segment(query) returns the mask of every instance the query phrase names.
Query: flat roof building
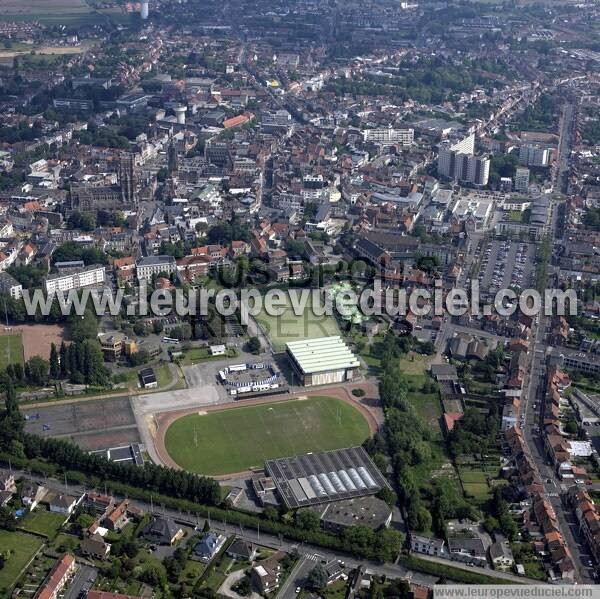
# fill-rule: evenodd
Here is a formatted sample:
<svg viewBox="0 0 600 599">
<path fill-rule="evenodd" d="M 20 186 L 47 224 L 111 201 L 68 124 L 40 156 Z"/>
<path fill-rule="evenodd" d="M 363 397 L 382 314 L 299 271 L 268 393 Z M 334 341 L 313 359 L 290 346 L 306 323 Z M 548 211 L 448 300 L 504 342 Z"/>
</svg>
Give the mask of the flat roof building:
<svg viewBox="0 0 600 599">
<path fill-rule="evenodd" d="M 268 460 L 265 463 L 265 471 L 275 484 L 278 494 L 287 507 L 292 509 L 377 494 L 383 488 L 389 486 L 386 480 L 363 448 L 359 446 L 319 453 L 312 453 L 298 456 Z"/>
<path fill-rule="evenodd" d="M 286 344 L 286 351 L 292 365 L 303 385 L 308 386 L 337 383 L 356 379 L 360 363 L 357 358 L 339 336 L 327 337 L 291 342 Z"/>
</svg>

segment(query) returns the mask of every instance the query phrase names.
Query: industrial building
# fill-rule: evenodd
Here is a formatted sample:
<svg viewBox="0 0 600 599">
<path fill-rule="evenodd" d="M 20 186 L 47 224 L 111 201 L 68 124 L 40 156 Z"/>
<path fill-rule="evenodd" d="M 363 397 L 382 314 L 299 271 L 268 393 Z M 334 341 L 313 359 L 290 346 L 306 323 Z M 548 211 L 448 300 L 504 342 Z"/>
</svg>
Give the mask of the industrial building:
<svg viewBox="0 0 600 599">
<path fill-rule="evenodd" d="M 274 459 L 265 461 L 265 471 L 272 480 L 282 501 L 290 509 L 377 494 L 383 488 L 389 486 L 386 480 L 361 446 L 319 453 L 312 453 L 294 457 Z"/>
<path fill-rule="evenodd" d="M 357 358 L 339 336 L 326 337 L 292 342 L 286 344 L 287 355 L 295 372 L 304 386 L 311 386 L 344 382 L 354 380 L 357 376 L 360 363 Z"/>
</svg>

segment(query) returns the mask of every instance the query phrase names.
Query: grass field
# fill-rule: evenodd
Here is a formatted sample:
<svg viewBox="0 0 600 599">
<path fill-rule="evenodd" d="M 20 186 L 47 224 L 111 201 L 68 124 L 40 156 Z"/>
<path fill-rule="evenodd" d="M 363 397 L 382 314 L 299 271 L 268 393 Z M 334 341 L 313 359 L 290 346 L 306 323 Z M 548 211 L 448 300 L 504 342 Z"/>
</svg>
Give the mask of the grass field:
<svg viewBox="0 0 600 599">
<path fill-rule="evenodd" d="M 27 514 L 20 523 L 20 527 L 27 531 L 42 534 L 46 536 L 50 539 L 54 538 L 65 520 L 64 516 L 39 508 L 38 509 Z"/>
<path fill-rule="evenodd" d="M 331 397 L 314 397 L 304 400 L 292 400 L 275 404 L 243 407 L 204 414 L 186 416 L 174 422 L 166 432 L 166 447 L 172 458 L 183 468 L 189 471 L 210 475 L 225 474 L 244 471 L 254 467 L 262 467 L 266 458 L 282 457 L 314 451 L 323 451 L 361 444 L 369 435 L 369 427 L 362 414 L 351 405 Z"/>
<path fill-rule="evenodd" d="M 10 335 L 4 335 L 0 336 L 0 370 L 5 369 L 8 364 L 13 364 L 18 363 L 23 364 L 23 348 L 21 334 L 12 334 Z"/>
<path fill-rule="evenodd" d="M 442 414 L 442 410 L 437 393 L 430 394 L 409 392 L 408 397 L 418 414 L 428 426 L 433 427 L 438 430 L 440 425 L 439 420 Z"/>
<path fill-rule="evenodd" d="M 36 20 L 46 25 L 95 23 L 104 17 L 96 12 L 83 0 L 3 0 L 0 4 L 0 20 L 23 21 Z"/>
<path fill-rule="evenodd" d="M 238 356 L 238 351 L 234 348 L 227 348 L 225 356 L 214 356 L 210 353 L 210 349 L 207 347 L 200 347 L 198 348 L 192 348 L 184 353 L 184 356 L 181 363 L 184 365 L 192 365 L 209 360 L 231 358 Z"/>
<path fill-rule="evenodd" d="M 5 562 L 4 566 L 0 571 L 0 593 L 14 585 L 21 572 L 29 562 L 42 544 L 42 540 L 34 536 L 18 532 L 9 532 L 4 530 L 0 530 L 0 548 L 5 558 Z"/>
<path fill-rule="evenodd" d="M 287 303 L 282 315 L 277 317 L 269 315 L 264 310 L 255 318 L 268 335 L 276 351 L 283 351 L 287 342 L 338 335 L 340 331 L 334 316 L 316 316 L 312 310 L 312 301 L 310 296 L 302 316 L 296 316 L 290 299 L 287 295 Z M 295 289 L 289 292 L 294 293 Z"/>
</svg>

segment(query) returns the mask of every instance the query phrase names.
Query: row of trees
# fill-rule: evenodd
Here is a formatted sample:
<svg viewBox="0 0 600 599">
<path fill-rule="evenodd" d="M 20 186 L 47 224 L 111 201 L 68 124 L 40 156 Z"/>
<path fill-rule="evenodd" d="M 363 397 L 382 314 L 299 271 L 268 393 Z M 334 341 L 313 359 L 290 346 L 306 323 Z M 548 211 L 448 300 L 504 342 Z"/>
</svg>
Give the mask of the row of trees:
<svg viewBox="0 0 600 599">
<path fill-rule="evenodd" d="M 49 376 L 55 380 L 69 378 L 72 383 L 105 386 L 109 381 L 109 371 L 104 367 L 102 351 L 97 341 L 90 339 L 81 340 L 68 345 L 62 342 L 58 351 L 55 344 L 51 344 L 49 367 Z"/>
<path fill-rule="evenodd" d="M 220 501 L 220 488 L 216 481 L 187 472 L 174 470 L 147 462 L 143 467 L 112 462 L 95 454 L 89 454 L 70 442 L 59 439 L 43 438 L 29 434 L 23 434 L 23 447 L 25 456 L 30 459 L 43 458 L 65 469 L 78 471 L 104 479 L 120 481 L 127 484 L 178 498 L 181 498 L 207 505 L 217 505 Z"/>
</svg>

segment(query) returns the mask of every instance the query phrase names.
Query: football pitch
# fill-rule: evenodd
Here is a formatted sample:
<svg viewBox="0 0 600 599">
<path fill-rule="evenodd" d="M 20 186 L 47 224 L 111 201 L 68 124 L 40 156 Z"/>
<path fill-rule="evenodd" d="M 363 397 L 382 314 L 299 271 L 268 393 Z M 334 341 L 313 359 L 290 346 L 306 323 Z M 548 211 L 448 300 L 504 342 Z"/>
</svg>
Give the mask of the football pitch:
<svg viewBox="0 0 600 599">
<path fill-rule="evenodd" d="M 297 316 L 294 312 L 290 298 L 286 293 L 286 304 L 282 316 L 271 316 L 263 309 L 256 319 L 270 339 L 275 351 L 285 351 L 285 343 L 301 340 L 340 335 L 340 331 L 334 316 L 323 315 L 319 317 L 312 312 L 312 296 L 309 297 L 302 315 Z M 295 290 L 291 290 L 287 293 L 295 293 Z"/>
<path fill-rule="evenodd" d="M 331 397 L 312 397 L 256 406 L 242 406 L 221 411 L 185 416 L 173 422 L 166 432 L 165 443 L 169 455 L 179 466 L 188 471 L 208 475 L 222 475 L 263 467 L 265 459 L 290 456 L 310 452 L 324 451 L 362 444 L 370 435 L 368 423 L 360 412 L 350 404 Z"/>
<path fill-rule="evenodd" d="M 0 370 L 4 369 L 10 364 L 18 363 L 23 364 L 23 348 L 21 334 L 0 335 Z"/>
</svg>

